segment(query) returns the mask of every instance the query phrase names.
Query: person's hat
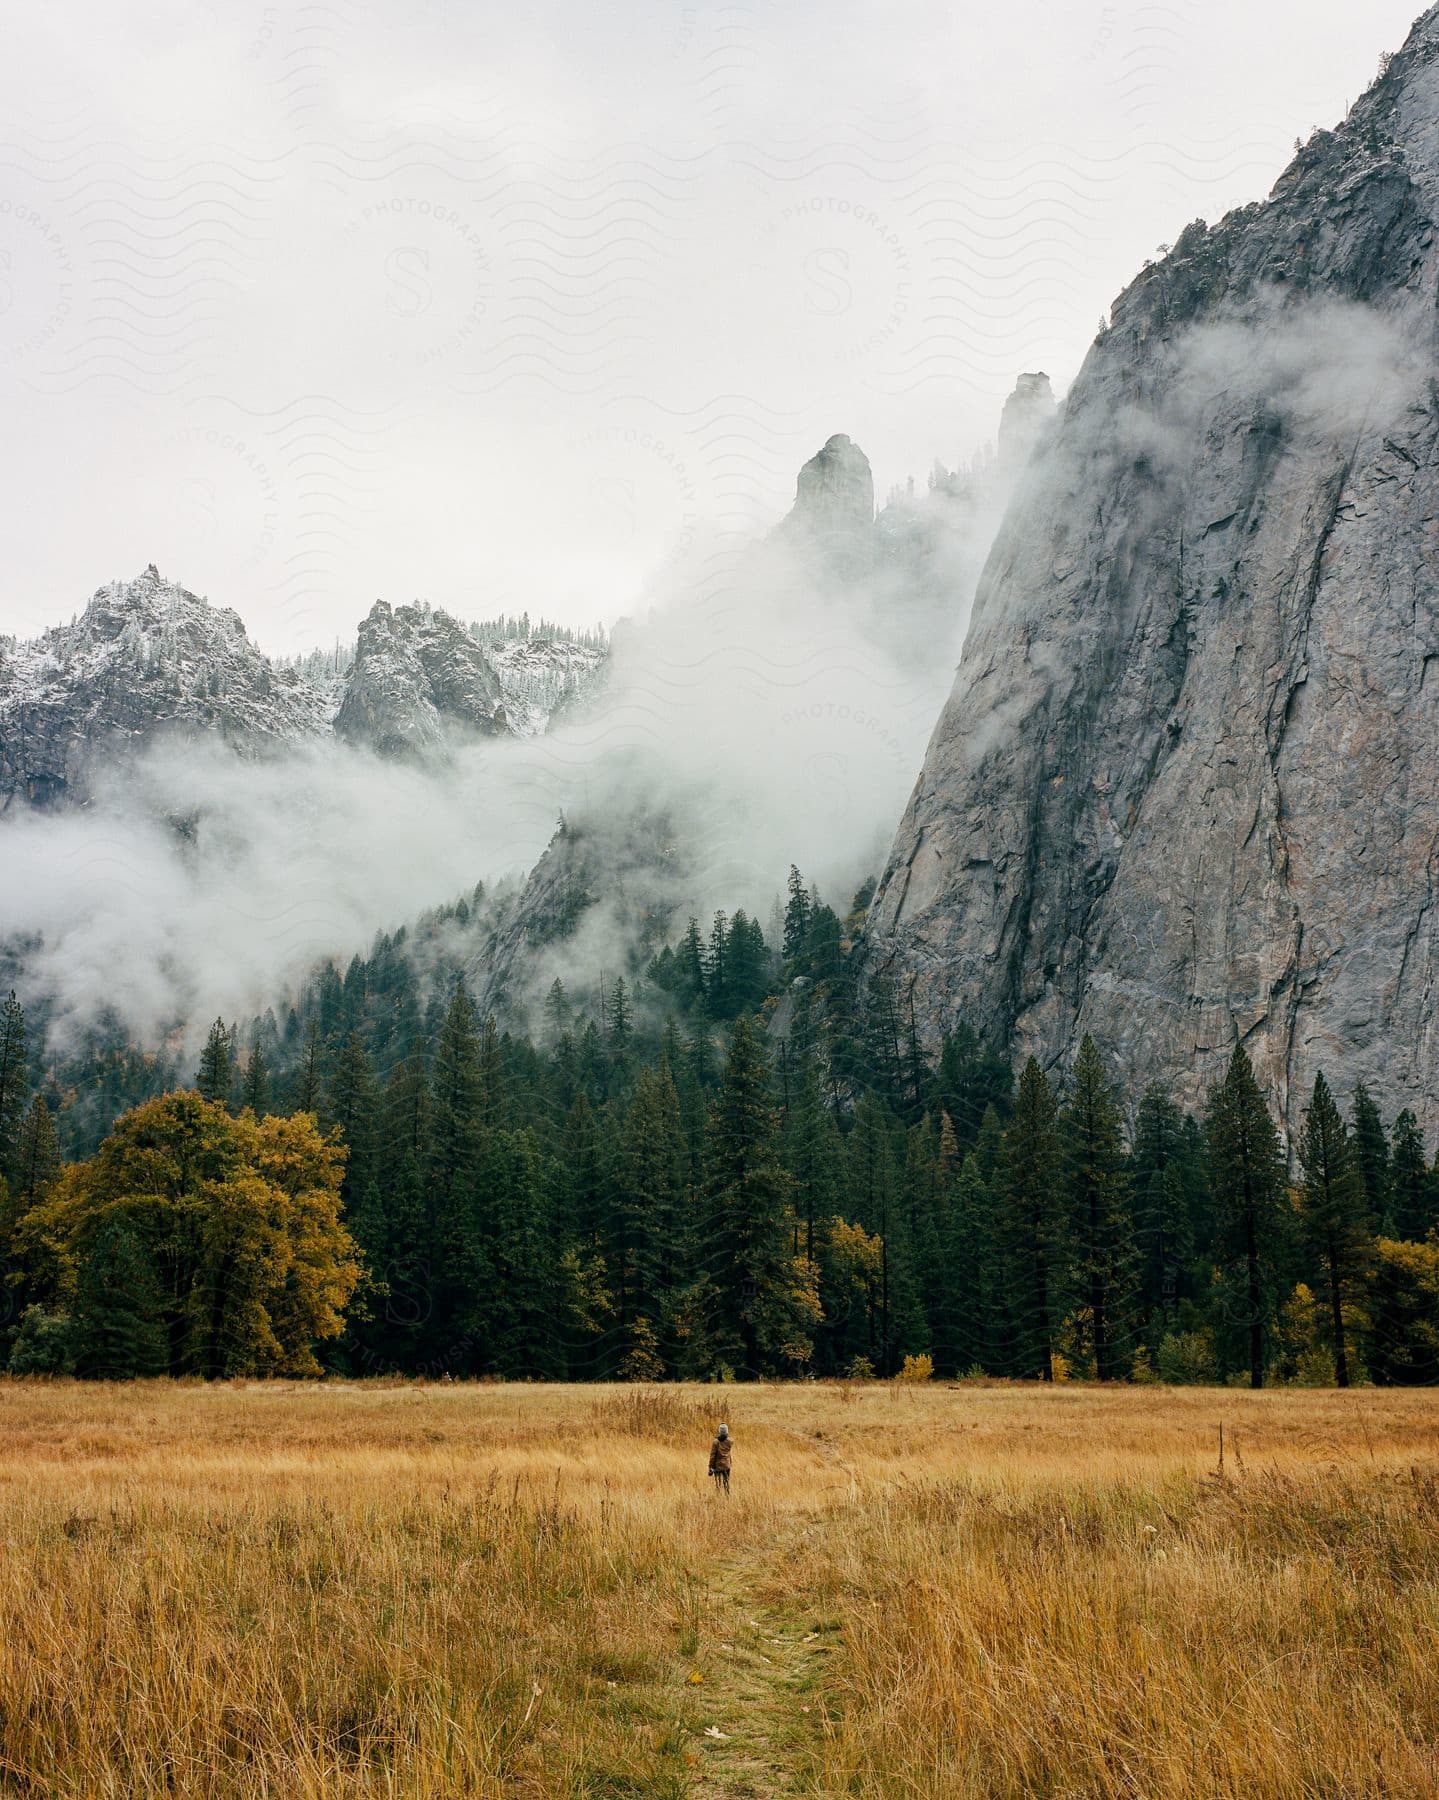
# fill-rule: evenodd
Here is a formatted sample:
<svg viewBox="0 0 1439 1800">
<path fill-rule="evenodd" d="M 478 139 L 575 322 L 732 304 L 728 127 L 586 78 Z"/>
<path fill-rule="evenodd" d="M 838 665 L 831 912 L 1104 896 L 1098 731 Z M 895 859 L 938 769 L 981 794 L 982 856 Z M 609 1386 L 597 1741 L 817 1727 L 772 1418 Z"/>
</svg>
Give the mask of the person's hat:
<svg viewBox="0 0 1439 1800">
<path fill-rule="evenodd" d="M 727 1424 L 721 1423 L 717 1432 L 720 1438 L 727 1438 L 729 1434 Z"/>
</svg>

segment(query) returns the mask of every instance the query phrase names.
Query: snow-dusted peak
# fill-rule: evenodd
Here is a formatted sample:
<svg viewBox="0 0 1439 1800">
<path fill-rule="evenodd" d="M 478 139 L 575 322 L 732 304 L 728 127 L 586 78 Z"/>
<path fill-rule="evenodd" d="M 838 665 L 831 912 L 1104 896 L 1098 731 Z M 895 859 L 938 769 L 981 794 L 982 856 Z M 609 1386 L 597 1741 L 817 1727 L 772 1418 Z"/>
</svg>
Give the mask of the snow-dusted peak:
<svg viewBox="0 0 1439 1800">
<path fill-rule="evenodd" d="M 500 679 L 468 627 L 422 601 L 395 608 L 380 599 L 360 625 L 356 652 L 335 724 L 337 735 L 389 755 L 443 753 L 457 741 L 502 733 L 507 729 Z"/>
<path fill-rule="evenodd" d="M 238 749 L 250 750 L 312 736 L 327 730 L 331 706 L 322 688 L 274 664 L 249 639 L 240 617 L 163 578 L 153 563 L 132 580 L 112 582 L 98 589 L 79 617 L 28 642 L 0 643 L 0 804 L 18 796 L 40 804 L 85 797 L 96 762 L 140 749 L 162 732 L 217 732 Z"/>
</svg>

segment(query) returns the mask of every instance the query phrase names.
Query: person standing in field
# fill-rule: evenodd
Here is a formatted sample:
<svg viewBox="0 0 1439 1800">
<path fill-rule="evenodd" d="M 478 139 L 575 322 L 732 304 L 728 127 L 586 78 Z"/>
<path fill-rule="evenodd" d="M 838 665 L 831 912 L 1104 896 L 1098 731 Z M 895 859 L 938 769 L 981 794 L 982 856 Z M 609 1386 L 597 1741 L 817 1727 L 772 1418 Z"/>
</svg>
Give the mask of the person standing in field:
<svg viewBox="0 0 1439 1800">
<path fill-rule="evenodd" d="M 710 1451 L 709 1462 L 709 1475 L 719 1483 L 727 1496 L 729 1492 L 731 1467 L 732 1443 L 727 1424 L 721 1423 Z"/>
</svg>

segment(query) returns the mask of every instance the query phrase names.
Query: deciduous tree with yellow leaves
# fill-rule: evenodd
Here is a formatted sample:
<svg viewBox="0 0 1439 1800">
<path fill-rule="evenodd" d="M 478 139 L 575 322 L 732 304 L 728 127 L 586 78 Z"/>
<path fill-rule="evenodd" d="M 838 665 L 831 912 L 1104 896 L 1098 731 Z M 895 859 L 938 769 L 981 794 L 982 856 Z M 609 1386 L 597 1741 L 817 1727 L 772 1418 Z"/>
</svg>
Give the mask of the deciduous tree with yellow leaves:
<svg viewBox="0 0 1439 1800">
<path fill-rule="evenodd" d="M 75 1305 L 81 1273 L 103 1233 L 118 1225 L 128 1234 L 152 1279 L 167 1373 L 219 1377 L 246 1375 L 318 1375 L 315 1344 L 337 1336 L 361 1271 L 357 1249 L 341 1217 L 340 1196 L 345 1150 L 320 1134 L 313 1116 L 232 1118 L 222 1104 L 189 1091 L 170 1093 L 122 1116 L 91 1161 L 67 1165 L 42 1201 L 17 1222 L 14 1244 L 30 1288 L 46 1291 L 59 1306 Z"/>
</svg>

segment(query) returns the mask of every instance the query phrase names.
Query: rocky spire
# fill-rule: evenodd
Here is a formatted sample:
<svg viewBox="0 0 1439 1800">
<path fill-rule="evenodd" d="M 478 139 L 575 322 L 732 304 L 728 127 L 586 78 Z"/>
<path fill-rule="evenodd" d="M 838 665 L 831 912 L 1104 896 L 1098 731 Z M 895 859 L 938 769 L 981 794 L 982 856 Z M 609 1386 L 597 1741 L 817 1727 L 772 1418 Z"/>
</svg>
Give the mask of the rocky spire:
<svg viewBox="0 0 1439 1800">
<path fill-rule="evenodd" d="M 782 528 L 787 535 L 809 541 L 828 553 L 847 559 L 870 554 L 870 537 L 875 517 L 873 477 L 866 454 L 845 434 L 835 434 L 801 469 L 798 476 L 795 502 Z"/>
<path fill-rule="evenodd" d="M 1024 466 L 1040 434 L 1055 414 L 1055 401 L 1049 377 L 1045 372 L 1022 373 L 1003 408 L 998 433 L 998 457 L 1005 474 L 1015 474 Z"/>
</svg>

